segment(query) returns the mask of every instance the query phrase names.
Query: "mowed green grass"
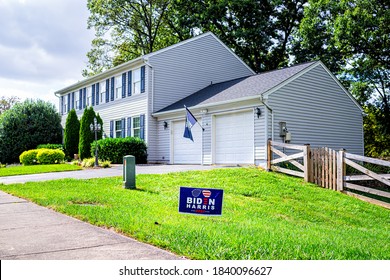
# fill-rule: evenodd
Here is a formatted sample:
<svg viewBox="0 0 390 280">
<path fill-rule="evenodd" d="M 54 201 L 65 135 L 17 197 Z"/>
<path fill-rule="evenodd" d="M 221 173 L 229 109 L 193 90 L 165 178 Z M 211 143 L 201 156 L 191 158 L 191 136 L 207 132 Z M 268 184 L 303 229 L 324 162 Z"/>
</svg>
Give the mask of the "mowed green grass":
<svg viewBox="0 0 390 280">
<path fill-rule="evenodd" d="M 67 164 L 53 164 L 49 165 L 42 165 L 20 166 L 15 166 L 0 168 L 0 177 L 10 176 L 23 175 L 33 174 L 44 173 L 53 172 L 70 171 L 79 170 L 83 169 L 80 166 Z"/>
<path fill-rule="evenodd" d="M 192 259 L 326 259 L 390 259 L 390 210 L 364 202 L 340 193 L 305 183 L 300 179 L 274 173 L 270 173 L 254 168 L 233 168 L 158 175 L 137 175 L 137 190 L 127 190 L 122 188 L 122 181 L 121 177 L 85 180 L 68 179 L 19 185 L 0 185 L 0 189 L 15 195 L 27 198 L 39 204 L 99 226 L 109 228 Z M 203 188 L 221 188 L 225 191 L 224 195 L 223 214 L 219 217 L 205 217 L 178 213 L 178 195 L 180 186 L 189 186 Z"/>
</svg>

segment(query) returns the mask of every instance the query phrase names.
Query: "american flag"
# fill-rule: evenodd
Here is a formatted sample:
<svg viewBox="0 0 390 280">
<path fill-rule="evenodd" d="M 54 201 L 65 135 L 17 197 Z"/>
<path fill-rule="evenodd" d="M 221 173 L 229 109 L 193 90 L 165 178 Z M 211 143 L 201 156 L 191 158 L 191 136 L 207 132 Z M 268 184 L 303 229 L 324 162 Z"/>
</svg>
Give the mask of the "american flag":
<svg viewBox="0 0 390 280">
<path fill-rule="evenodd" d="M 203 190 L 202 193 L 204 197 L 209 198 L 211 195 L 211 191 L 207 190 Z"/>
</svg>

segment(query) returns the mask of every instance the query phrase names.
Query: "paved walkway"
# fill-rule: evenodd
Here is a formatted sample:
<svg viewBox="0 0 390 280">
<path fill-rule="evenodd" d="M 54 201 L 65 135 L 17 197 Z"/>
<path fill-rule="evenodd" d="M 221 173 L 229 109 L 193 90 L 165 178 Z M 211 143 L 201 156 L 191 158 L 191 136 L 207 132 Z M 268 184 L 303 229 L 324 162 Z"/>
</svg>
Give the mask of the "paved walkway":
<svg viewBox="0 0 390 280">
<path fill-rule="evenodd" d="M 37 205 L 25 200 L 10 195 L 0 191 L 0 259 L 24 259 L 33 260 L 37 259 L 54 260 L 75 260 L 79 259 L 90 260 L 102 259 L 107 260 L 128 260 L 161 259 L 168 260 L 183 259 L 181 257 L 147 244 L 142 243 L 109 230 L 97 227 Z M 115 176 L 122 176 L 122 165 L 118 165 L 108 169 L 91 169 L 82 171 L 51 173 L 32 175 L 6 177 L 0 178 L 0 183 L 6 184 L 69 178 L 78 178 L 82 179 Z M 146 173 L 155 174 L 191 170 L 203 170 L 215 168 L 211 166 L 167 165 L 142 165 L 136 167 L 136 172 L 141 175 Z"/>
</svg>

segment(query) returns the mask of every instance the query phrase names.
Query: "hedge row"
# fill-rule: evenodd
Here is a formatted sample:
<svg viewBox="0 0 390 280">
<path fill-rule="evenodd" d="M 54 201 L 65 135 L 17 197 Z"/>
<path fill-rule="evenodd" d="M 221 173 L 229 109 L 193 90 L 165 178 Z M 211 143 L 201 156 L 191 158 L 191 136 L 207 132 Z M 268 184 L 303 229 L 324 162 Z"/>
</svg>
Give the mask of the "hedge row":
<svg viewBox="0 0 390 280">
<path fill-rule="evenodd" d="M 64 160 L 65 155 L 63 151 L 58 149 L 33 149 L 35 150 L 31 150 L 23 152 L 19 157 L 20 161 L 23 165 L 45 164 L 53 164 L 62 163 Z"/>
<path fill-rule="evenodd" d="M 147 163 L 147 147 L 144 141 L 138 138 L 130 137 L 124 138 L 107 138 L 99 140 L 97 142 L 99 154 L 99 158 L 105 161 L 107 160 L 117 164 L 123 164 L 123 157 L 127 155 L 131 155 L 135 157 L 137 164 Z M 95 154 L 96 141 L 91 146 L 91 157 Z"/>
</svg>

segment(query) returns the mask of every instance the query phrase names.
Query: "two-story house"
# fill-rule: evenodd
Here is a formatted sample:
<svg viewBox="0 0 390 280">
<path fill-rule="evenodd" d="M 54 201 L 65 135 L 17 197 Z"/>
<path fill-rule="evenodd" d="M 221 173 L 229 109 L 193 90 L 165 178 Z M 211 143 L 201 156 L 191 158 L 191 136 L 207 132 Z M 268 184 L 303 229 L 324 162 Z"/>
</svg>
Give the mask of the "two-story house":
<svg viewBox="0 0 390 280">
<path fill-rule="evenodd" d="M 292 143 L 300 144 L 309 143 L 315 146 L 327 146 L 333 148 L 345 148 L 351 152 L 363 154 L 362 110 L 354 99 L 319 60 L 257 75 L 238 57 L 212 33 L 209 32 L 164 49 L 145 55 L 58 91 L 54 93 L 60 98 L 60 111 L 64 126 L 68 111 L 74 108 L 80 118 L 86 106 L 93 106 L 103 119 L 105 137 L 120 137 L 133 136 L 143 138 L 148 146 L 148 161 L 175 164 L 251 164 L 264 165 L 266 161 L 266 146 L 268 138 L 283 141 L 279 134 L 280 123 L 285 123 L 292 134 Z M 190 109 L 204 129 L 197 125 L 192 128 L 194 142 L 183 137 L 185 116 L 184 104 Z"/>
</svg>

